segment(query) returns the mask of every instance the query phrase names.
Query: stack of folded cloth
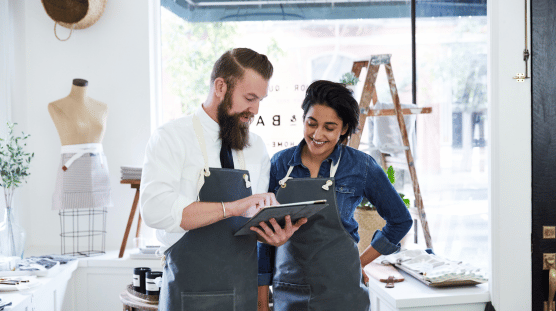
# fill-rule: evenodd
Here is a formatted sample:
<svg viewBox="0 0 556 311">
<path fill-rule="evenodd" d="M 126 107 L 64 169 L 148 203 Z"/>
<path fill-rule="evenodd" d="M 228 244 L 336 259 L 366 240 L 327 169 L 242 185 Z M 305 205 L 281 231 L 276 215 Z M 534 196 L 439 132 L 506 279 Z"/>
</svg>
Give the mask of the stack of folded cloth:
<svg viewBox="0 0 556 311">
<path fill-rule="evenodd" d="M 121 179 L 124 180 L 140 180 L 141 178 L 142 171 L 142 167 L 122 166 L 121 167 Z"/>
<path fill-rule="evenodd" d="M 385 256 L 379 259 L 382 264 L 393 264 L 410 270 L 421 275 L 424 280 L 433 283 L 452 281 L 474 281 L 478 283 L 483 283 L 488 280 L 484 271 L 469 264 L 464 264 L 461 262 L 447 260 L 433 254 L 428 253 L 423 250 L 404 250 L 397 253 Z"/>
</svg>

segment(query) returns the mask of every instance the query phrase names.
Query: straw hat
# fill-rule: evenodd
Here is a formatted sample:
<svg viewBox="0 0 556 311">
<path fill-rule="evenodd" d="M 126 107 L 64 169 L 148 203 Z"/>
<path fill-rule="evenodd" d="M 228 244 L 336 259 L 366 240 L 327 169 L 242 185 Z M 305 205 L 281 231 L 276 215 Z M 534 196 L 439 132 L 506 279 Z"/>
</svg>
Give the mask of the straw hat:
<svg viewBox="0 0 556 311">
<path fill-rule="evenodd" d="M 55 22 L 55 34 L 56 32 L 56 25 L 58 24 L 69 29 L 84 29 L 90 27 L 100 18 L 104 11 L 107 0 L 41 0 L 46 12 Z"/>
</svg>

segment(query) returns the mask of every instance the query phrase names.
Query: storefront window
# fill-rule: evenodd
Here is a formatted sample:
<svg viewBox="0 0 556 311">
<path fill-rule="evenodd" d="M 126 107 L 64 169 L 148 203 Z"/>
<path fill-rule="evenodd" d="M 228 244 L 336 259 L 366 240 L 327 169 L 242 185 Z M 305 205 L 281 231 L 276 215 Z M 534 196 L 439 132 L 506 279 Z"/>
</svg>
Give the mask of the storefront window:
<svg viewBox="0 0 556 311">
<path fill-rule="evenodd" d="M 314 80 L 325 79 L 338 82 L 343 73 L 350 72 L 354 61 L 367 59 L 375 54 L 392 54 L 391 62 L 401 103 L 412 103 L 412 81 L 411 20 L 407 18 L 388 18 L 324 20 L 217 22 L 190 23 L 162 8 L 162 58 L 163 94 L 162 99 L 164 122 L 195 111 L 206 99 L 211 68 L 217 57 L 232 47 L 248 47 L 267 55 L 274 65 L 275 73 L 270 83 L 269 94 L 261 103 L 258 114 L 250 128 L 263 138 L 270 154 L 295 145 L 302 139 L 302 111 L 300 107 L 307 86 Z M 417 106 L 432 107 L 434 113 L 417 116 L 413 153 L 434 248 L 437 255 L 470 263 L 486 269 L 488 265 L 487 185 L 486 136 L 487 128 L 486 69 L 487 37 L 486 16 L 419 18 L 417 24 Z M 383 66 L 376 83 L 379 101 L 386 103 L 392 102 Z M 413 191 L 408 171 L 400 170 L 401 182 L 396 186 L 412 199 Z M 367 122 L 360 149 L 367 152 L 372 149 L 372 122 Z M 405 247 L 425 247 L 421 232 L 418 245 L 413 245 L 413 237 Z M 355 97 L 359 100 L 361 89 L 360 85 Z"/>
</svg>

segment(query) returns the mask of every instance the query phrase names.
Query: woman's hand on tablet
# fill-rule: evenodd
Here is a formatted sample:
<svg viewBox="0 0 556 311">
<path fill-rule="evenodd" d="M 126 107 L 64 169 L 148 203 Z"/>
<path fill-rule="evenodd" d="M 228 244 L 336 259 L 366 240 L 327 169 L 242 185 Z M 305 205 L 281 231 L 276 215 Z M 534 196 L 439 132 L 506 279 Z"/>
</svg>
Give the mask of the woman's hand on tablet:
<svg viewBox="0 0 556 311">
<path fill-rule="evenodd" d="M 274 218 L 270 219 L 269 221 L 272 227 L 268 226 L 265 222 L 260 222 L 259 224 L 262 229 L 255 227 L 251 227 L 250 229 L 258 234 L 259 238 L 258 240 L 264 243 L 278 247 L 282 245 L 289 240 L 289 239 L 301 226 L 307 222 L 307 218 L 302 218 L 298 220 L 295 224 L 292 224 L 290 215 L 285 217 L 286 224 L 282 229 Z"/>
</svg>

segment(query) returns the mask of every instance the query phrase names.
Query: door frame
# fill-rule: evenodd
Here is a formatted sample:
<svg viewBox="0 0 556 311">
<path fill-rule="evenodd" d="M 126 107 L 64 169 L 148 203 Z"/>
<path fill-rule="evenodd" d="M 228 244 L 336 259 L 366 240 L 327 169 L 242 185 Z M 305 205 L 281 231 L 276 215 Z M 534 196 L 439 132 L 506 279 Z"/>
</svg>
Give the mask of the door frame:
<svg viewBox="0 0 556 311">
<path fill-rule="evenodd" d="M 489 101 L 490 105 L 489 158 L 489 215 L 491 254 L 490 263 L 491 272 L 489 288 L 493 305 L 496 310 L 532 310 L 531 284 L 531 213 L 532 209 L 531 190 L 531 78 L 520 84 L 511 78 L 519 72 L 524 72 L 525 65 L 523 57 L 525 26 L 524 22 L 525 12 L 525 0 L 487 0 L 487 15 L 489 27 Z"/>
</svg>

